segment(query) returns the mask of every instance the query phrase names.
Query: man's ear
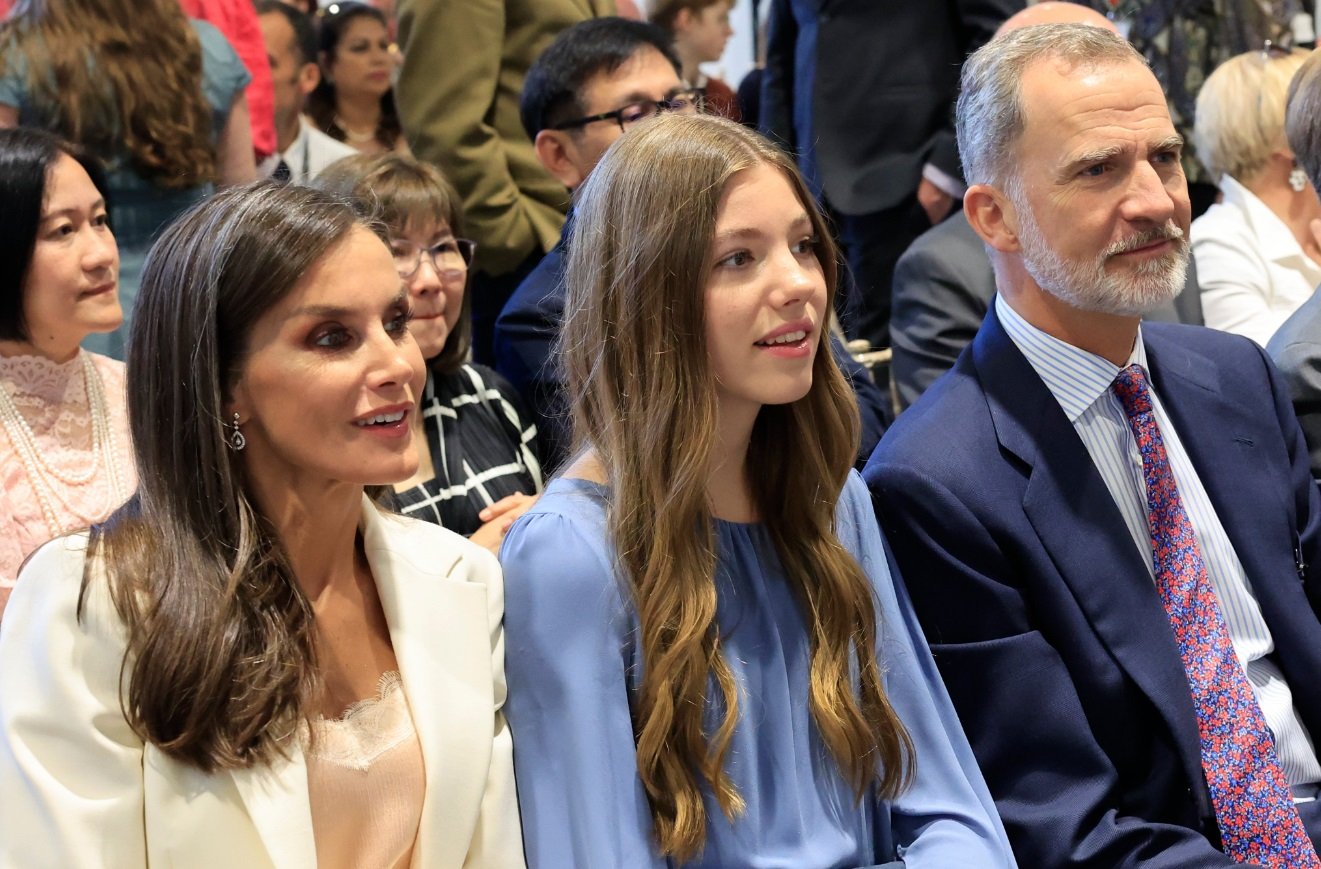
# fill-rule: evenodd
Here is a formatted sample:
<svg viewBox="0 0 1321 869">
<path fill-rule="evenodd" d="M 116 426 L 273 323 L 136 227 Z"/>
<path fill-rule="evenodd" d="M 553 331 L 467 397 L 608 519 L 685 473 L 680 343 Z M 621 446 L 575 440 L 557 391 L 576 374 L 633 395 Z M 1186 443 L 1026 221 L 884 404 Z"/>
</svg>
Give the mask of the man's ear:
<svg viewBox="0 0 1321 869">
<path fill-rule="evenodd" d="M 297 84 L 300 94 L 305 97 L 311 94 L 321 80 L 321 74 L 319 66 L 315 63 L 309 62 L 303 65 L 298 74 Z"/>
<path fill-rule="evenodd" d="M 1018 216 L 1013 203 L 998 188 L 985 184 L 970 186 L 964 196 L 964 212 L 972 228 L 985 243 L 995 250 L 1008 253 L 1020 250 L 1017 225 Z"/>
<path fill-rule="evenodd" d="M 693 22 L 694 15 L 693 10 L 687 7 L 683 7 L 678 10 L 674 17 L 671 27 L 674 34 L 677 35 L 689 29 Z"/>
<path fill-rule="evenodd" d="M 534 143 L 534 149 L 539 160 L 549 173 L 571 190 L 575 190 L 585 179 L 585 174 L 580 170 L 577 160 L 578 150 L 574 142 L 571 131 L 543 129 L 537 133 Z"/>
</svg>

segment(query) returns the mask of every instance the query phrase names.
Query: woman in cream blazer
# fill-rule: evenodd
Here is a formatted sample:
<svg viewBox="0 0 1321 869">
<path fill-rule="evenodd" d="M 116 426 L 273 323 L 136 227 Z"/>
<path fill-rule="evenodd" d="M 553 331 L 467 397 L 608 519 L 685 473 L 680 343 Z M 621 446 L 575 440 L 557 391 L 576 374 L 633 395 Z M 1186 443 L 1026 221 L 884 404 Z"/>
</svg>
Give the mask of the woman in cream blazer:
<svg viewBox="0 0 1321 869">
<path fill-rule="evenodd" d="M 410 426 L 425 375 L 394 262 L 377 228 L 325 193 L 264 183 L 221 193 L 166 230 L 148 262 L 129 348 L 128 407 L 140 482 L 138 493 L 99 527 L 48 542 L 23 567 L 0 628 L 0 867 L 441 867 L 522 867 L 523 855 L 504 702 L 501 570 L 491 553 L 438 526 L 380 512 L 369 493 L 415 473 L 419 461 Z"/>
<path fill-rule="evenodd" d="M 0 859 L 2 867 L 144 867 L 287 869 L 317 866 L 303 750 L 293 743 L 286 763 L 206 775 L 174 760 L 135 735 L 121 714 L 117 687 L 127 638 L 104 584 L 90 582 L 81 620 L 76 615 L 87 541 L 85 532 L 48 543 L 27 564 L 0 629 Z M 377 583 L 427 770 L 424 806 L 413 859 L 415 867 L 522 867 L 523 858 L 514 787 L 510 734 L 500 710 L 504 699 L 501 575 L 490 553 L 434 525 L 383 513 L 364 498 L 361 527 L 366 555 Z"/>
</svg>

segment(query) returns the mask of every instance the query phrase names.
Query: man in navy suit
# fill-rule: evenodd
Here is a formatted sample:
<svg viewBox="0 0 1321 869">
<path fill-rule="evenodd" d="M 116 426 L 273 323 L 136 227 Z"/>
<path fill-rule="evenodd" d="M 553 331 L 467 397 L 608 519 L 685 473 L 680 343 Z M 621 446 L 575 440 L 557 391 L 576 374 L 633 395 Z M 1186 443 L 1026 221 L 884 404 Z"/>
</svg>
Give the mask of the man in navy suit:
<svg viewBox="0 0 1321 869">
<path fill-rule="evenodd" d="M 1028 27 L 999 37 L 968 59 L 958 106 L 959 147 L 970 186 L 963 203 L 971 225 L 990 250 L 998 294 L 976 337 L 951 370 L 898 419 L 865 468 L 877 510 L 945 680 L 994 796 L 1021 865 L 1039 867 L 1315 866 L 1321 815 L 1316 799 L 1321 772 L 1312 735 L 1321 733 L 1321 576 L 1321 498 L 1309 475 L 1307 451 L 1286 391 L 1263 352 L 1247 340 L 1195 327 L 1139 321 L 1143 313 L 1179 293 L 1187 270 L 1189 210 L 1177 136 L 1156 78 L 1125 41 L 1096 27 Z M 1236 733 L 1256 732 L 1253 774 L 1215 759 L 1223 738 L 1203 723 L 1214 720 L 1205 701 L 1234 685 L 1244 713 L 1230 722 Z M 1221 645 L 1219 681 L 1209 691 L 1183 615 L 1164 604 L 1186 579 Z M 1291 837 L 1291 849 L 1269 857 L 1254 856 L 1252 832 Z M 1268 803 L 1265 815 L 1246 812 L 1243 792 Z M 1169 558 L 1171 539 L 1181 542 L 1183 558 Z M 1255 829 L 1243 817 L 1273 820 Z"/>
</svg>

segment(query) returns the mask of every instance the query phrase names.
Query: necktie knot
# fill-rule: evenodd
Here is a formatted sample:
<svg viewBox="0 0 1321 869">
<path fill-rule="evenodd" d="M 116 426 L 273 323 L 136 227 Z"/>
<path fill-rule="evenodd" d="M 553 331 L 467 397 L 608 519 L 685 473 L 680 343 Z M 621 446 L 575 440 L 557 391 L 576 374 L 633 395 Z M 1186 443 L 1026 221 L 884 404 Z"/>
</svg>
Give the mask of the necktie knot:
<svg viewBox="0 0 1321 869">
<path fill-rule="evenodd" d="M 1112 387 L 1127 416 L 1131 418 L 1141 414 L 1152 413 L 1153 407 L 1146 376 L 1141 366 L 1135 363 L 1121 370 L 1117 376 Z"/>
</svg>

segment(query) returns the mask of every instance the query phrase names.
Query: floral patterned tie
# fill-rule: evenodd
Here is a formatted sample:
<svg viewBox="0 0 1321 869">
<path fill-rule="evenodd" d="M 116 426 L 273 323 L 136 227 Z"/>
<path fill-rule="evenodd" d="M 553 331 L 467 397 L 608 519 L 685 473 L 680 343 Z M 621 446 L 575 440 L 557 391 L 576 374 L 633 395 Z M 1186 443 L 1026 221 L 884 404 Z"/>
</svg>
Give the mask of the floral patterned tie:
<svg viewBox="0 0 1321 869">
<path fill-rule="evenodd" d="M 1190 521 L 1182 503 L 1155 415 L 1144 370 L 1134 363 L 1121 371 L 1112 386 L 1127 416 L 1142 457 L 1156 582 L 1180 651 L 1197 714 L 1203 770 L 1219 824 L 1225 853 L 1238 861 L 1281 869 L 1303 869 L 1321 864 L 1295 808 L 1274 748 L 1274 740 L 1234 649 Z"/>
</svg>

